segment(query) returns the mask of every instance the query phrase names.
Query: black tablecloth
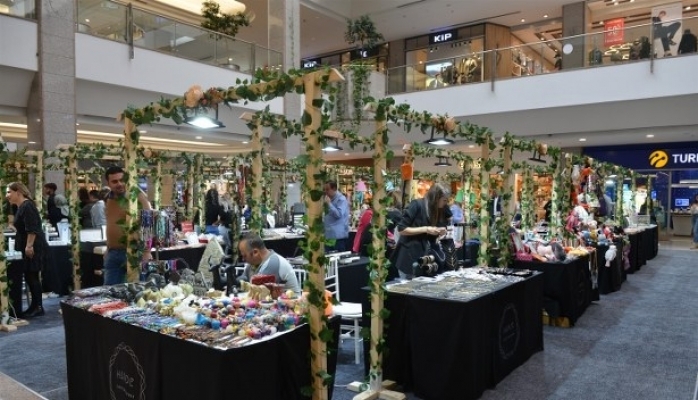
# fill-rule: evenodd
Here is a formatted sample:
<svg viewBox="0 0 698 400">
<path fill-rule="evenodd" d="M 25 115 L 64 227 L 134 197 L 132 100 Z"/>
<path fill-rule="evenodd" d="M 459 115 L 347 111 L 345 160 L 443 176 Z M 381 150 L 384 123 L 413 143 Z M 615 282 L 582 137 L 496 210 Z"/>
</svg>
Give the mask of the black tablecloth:
<svg viewBox="0 0 698 400">
<path fill-rule="evenodd" d="M 308 324 L 279 337 L 242 348 L 222 351 L 102 317 L 63 303 L 61 307 L 64 321 L 69 395 L 70 400 L 121 399 L 304 399 L 300 389 L 310 385 L 310 368 L 309 357 L 310 341 Z M 336 346 L 328 357 L 328 370 L 333 376 L 336 369 Z M 335 318 L 332 323 L 335 334 L 334 344 L 338 343 L 339 319 Z"/>
<path fill-rule="evenodd" d="M 605 255 L 609 248 L 609 245 L 596 245 L 597 253 L 596 257 L 598 269 L 598 288 L 600 294 L 606 294 L 620 290 L 622 283 L 623 267 L 623 263 L 622 259 L 623 255 L 623 240 L 613 241 L 617 251 L 615 259 L 611 261 L 610 266 L 606 267 Z"/>
<path fill-rule="evenodd" d="M 629 261 L 630 266 L 626 271 L 629 275 L 640 269 L 641 264 L 640 263 L 639 251 L 640 241 L 640 232 L 627 234 L 630 244 Z"/>
<path fill-rule="evenodd" d="M 49 253 L 48 262 L 42 270 L 42 284 L 44 292 L 52 292 L 61 295 L 68 295 L 73 284 L 72 279 L 73 275 L 72 250 L 72 246 L 49 246 Z"/>
<path fill-rule="evenodd" d="M 657 256 L 658 250 L 658 241 L 659 227 L 655 226 L 644 230 L 648 236 L 647 240 L 649 244 L 647 254 L 647 260 L 650 260 Z"/>
<path fill-rule="evenodd" d="M 570 325 L 574 324 L 593 300 L 598 300 L 598 291 L 592 291 L 591 274 L 589 268 L 589 257 L 585 256 L 568 263 L 548 263 L 533 261 L 529 262 L 517 260 L 513 262 L 513 267 L 519 269 L 530 269 L 544 272 L 544 282 L 545 310 L 552 317 L 565 317 L 569 319 Z"/>
<path fill-rule="evenodd" d="M 543 350 L 543 338 L 541 312 L 543 304 L 543 275 L 537 273 L 527 279 L 491 293 L 466 302 L 417 297 L 389 292 L 384 306 L 390 311 L 385 330 L 388 353 L 384 359 L 383 378 L 395 380 L 421 398 L 446 400 L 451 399 L 476 399 L 488 388 L 492 387 L 536 352 Z M 363 324 L 368 326 L 370 320 L 365 316 Z M 363 308 L 369 309 L 367 297 Z"/>
</svg>

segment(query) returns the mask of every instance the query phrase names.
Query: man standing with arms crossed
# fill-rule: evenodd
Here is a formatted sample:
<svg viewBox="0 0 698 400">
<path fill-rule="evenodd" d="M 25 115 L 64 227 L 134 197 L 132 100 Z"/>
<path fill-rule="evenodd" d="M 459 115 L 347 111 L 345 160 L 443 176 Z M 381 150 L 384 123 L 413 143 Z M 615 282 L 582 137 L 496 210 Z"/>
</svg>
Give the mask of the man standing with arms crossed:
<svg viewBox="0 0 698 400">
<path fill-rule="evenodd" d="M 325 237 L 326 240 L 335 240 L 335 245 L 325 245 L 325 252 L 330 252 L 334 251 L 341 252 L 346 251 L 348 247 L 347 245 L 349 230 L 349 221 L 350 213 L 348 201 L 344 195 L 337 190 L 337 183 L 334 181 L 329 181 L 324 184 L 325 202 L 327 206 L 327 210 L 323 218 Z"/>
</svg>

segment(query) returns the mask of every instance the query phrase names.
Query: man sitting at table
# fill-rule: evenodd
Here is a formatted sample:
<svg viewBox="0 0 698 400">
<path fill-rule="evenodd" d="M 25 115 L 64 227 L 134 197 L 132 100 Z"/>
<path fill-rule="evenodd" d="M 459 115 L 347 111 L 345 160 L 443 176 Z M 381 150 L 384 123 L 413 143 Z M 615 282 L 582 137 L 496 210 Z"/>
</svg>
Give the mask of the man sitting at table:
<svg viewBox="0 0 698 400">
<path fill-rule="evenodd" d="M 259 235 L 254 233 L 247 233 L 240 241 L 238 247 L 239 253 L 246 264 L 243 272 L 239 279 L 250 282 L 252 277 L 256 275 L 275 275 L 277 284 L 284 284 L 285 290 L 292 290 L 300 295 L 301 289 L 296 276 L 291 265 L 288 260 L 271 250 L 267 249 L 263 241 Z"/>
</svg>

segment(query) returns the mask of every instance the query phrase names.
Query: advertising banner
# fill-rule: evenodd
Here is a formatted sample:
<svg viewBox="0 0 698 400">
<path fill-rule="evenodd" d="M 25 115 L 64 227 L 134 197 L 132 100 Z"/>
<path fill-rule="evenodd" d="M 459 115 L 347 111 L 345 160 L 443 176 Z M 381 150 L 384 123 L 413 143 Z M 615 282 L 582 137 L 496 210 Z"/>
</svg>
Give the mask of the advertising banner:
<svg viewBox="0 0 698 400">
<path fill-rule="evenodd" d="M 616 18 L 604 22 L 604 43 L 605 47 L 609 47 L 613 45 L 622 44 L 625 42 L 624 37 L 624 18 Z"/>
<path fill-rule="evenodd" d="M 682 2 L 676 2 L 652 8 L 651 19 L 653 26 L 653 35 L 654 41 L 655 57 L 659 58 L 675 56 L 683 33 L 682 28 Z"/>
</svg>

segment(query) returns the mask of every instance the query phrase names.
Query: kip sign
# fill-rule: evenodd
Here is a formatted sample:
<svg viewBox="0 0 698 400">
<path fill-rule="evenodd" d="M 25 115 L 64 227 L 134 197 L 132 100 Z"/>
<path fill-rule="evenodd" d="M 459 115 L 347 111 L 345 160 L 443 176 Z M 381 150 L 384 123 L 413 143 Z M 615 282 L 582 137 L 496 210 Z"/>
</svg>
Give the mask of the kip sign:
<svg viewBox="0 0 698 400">
<path fill-rule="evenodd" d="M 448 31 L 444 31 L 432 34 L 429 37 L 429 45 L 438 44 L 449 42 L 457 39 L 457 30 L 450 30 Z"/>
</svg>

